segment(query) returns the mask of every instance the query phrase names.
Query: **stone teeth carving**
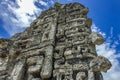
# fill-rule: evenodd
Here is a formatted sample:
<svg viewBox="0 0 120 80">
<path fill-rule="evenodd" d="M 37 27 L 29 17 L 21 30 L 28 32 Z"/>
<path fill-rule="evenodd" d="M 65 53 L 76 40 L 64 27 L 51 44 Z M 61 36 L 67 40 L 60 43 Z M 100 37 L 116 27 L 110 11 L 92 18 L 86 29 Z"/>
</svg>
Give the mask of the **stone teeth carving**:
<svg viewBox="0 0 120 80">
<path fill-rule="evenodd" d="M 43 11 L 39 17 L 31 23 L 30 27 L 27 28 L 24 32 L 15 34 L 12 38 L 8 39 L 0 39 L 0 80 L 103 80 L 101 73 L 102 71 L 105 72 L 109 69 L 110 69 L 112 65 L 108 59 L 102 56 L 98 56 L 95 49 L 95 45 L 99 45 L 103 43 L 104 41 L 103 37 L 99 34 L 95 32 L 92 32 L 90 27 L 92 24 L 92 19 L 88 18 L 87 19 L 87 14 L 89 11 L 89 9 L 79 3 L 75 3 L 65 4 L 56 3 L 55 6 L 52 7 L 47 10 Z"/>
</svg>

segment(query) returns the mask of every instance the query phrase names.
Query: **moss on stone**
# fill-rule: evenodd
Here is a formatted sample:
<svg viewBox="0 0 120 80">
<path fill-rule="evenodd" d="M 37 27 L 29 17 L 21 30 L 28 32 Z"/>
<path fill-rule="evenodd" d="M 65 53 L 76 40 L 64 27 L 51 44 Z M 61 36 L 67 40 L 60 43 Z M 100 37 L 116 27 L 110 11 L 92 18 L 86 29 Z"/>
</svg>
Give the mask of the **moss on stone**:
<svg viewBox="0 0 120 80">
<path fill-rule="evenodd" d="M 60 7 L 62 5 L 58 2 L 56 2 L 55 5 L 55 7 Z"/>
</svg>

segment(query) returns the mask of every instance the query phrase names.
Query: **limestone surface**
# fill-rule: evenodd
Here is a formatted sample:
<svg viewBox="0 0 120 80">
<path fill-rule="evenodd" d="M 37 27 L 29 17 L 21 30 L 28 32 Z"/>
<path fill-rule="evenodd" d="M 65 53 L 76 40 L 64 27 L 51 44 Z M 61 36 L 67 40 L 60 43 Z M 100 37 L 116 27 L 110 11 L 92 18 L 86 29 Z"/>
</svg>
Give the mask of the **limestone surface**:
<svg viewBox="0 0 120 80">
<path fill-rule="evenodd" d="M 0 39 L 0 80 L 103 80 L 101 72 L 105 72 L 109 69 L 110 69 L 112 65 L 108 59 L 102 56 L 98 56 L 96 52 L 95 45 L 99 45 L 103 43 L 104 41 L 103 37 L 99 34 L 91 31 L 92 19 L 88 18 L 87 19 L 87 14 L 89 11 L 89 9 L 79 3 L 75 3 L 63 4 L 56 3 L 55 5 L 47 10 L 43 11 L 39 17 L 30 24 L 30 28 L 29 26 L 24 32 L 15 34 L 12 38 L 8 39 Z"/>
</svg>

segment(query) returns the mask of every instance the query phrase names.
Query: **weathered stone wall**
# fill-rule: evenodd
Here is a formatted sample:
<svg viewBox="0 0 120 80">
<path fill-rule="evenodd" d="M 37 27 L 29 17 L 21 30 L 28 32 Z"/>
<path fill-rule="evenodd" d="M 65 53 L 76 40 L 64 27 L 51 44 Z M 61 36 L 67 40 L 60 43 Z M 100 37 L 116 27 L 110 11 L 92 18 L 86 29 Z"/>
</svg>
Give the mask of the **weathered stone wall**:
<svg viewBox="0 0 120 80">
<path fill-rule="evenodd" d="M 101 73 L 101 71 L 107 71 L 111 66 L 111 64 L 108 59 L 102 56 L 98 56 L 95 49 L 95 45 L 99 45 L 103 43 L 104 41 L 103 37 L 99 34 L 91 31 L 92 20 L 89 18 L 87 18 L 87 13 L 89 12 L 88 8 L 85 7 L 79 3 L 61 4 L 56 3 L 58 4 L 53 7 L 52 7 L 45 11 L 43 11 L 39 17 L 31 23 L 30 27 L 25 30 L 24 32 L 16 34 L 12 38 L 8 40 L 2 39 L 0 39 L 0 80 L 103 80 Z"/>
</svg>

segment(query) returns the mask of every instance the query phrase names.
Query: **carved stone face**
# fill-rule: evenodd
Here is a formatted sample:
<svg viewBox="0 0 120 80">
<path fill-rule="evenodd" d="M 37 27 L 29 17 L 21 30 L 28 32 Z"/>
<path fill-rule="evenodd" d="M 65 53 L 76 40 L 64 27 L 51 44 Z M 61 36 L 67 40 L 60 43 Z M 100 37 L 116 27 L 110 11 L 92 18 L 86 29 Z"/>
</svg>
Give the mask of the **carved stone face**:
<svg viewBox="0 0 120 80">
<path fill-rule="evenodd" d="M 92 32 L 89 37 L 90 37 L 93 43 L 97 45 L 103 44 L 104 43 L 104 39 L 103 39 L 102 35 L 99 34 L 95 32 Z"/>
<path fill-rule="evenodd" d="M 108 59 L 103 57 L 103 60 L 102 61 L 104 62 L 100 63 L 100 67 L 101 71 L 106 72 L 107 72 L 107 70 L 111 68 L 112 64 L 111 63 Z"/>
<path fill-rule="evenodd" d="M 95 58 L 90 62 L 90 68 L 94 71 L 101 71 L 106 72 L 109 68 L 110 70 L 111 65 L 112 66 L 109 60 L 106 58 L 102 56 L 99 56 Z"/>
</svg>

